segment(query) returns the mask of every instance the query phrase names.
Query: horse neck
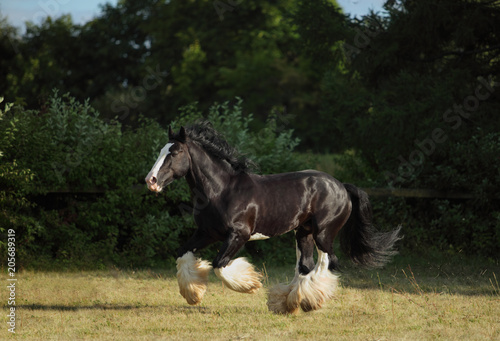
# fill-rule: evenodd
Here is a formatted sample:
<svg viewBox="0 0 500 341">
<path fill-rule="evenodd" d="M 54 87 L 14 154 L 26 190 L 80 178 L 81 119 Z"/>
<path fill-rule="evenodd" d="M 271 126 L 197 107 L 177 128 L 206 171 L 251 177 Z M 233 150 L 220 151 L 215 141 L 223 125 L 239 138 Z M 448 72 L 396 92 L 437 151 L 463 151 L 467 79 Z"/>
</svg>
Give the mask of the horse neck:
<svg viewBox="0 0 500 341">
<path fill-rule="evenodd" d="M 212 198 L 219 195 L 226 186 L 232 173 L 232 169 L 229 164 L 211 155 L 196 143 L 191 142 L 188 144 L 191 161 L 191 167 L 186 177 L 191 190 L 195 195 L 199 195 L 200 191 L 209 198 Z"/>
</svg>

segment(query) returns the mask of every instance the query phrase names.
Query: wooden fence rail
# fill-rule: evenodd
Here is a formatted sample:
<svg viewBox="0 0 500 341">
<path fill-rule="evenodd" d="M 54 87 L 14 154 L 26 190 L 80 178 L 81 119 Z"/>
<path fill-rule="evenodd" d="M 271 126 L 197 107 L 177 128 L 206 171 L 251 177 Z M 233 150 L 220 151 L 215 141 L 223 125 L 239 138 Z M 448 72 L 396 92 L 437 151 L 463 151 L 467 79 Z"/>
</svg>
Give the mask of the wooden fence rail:
<svg viewBox="0 0 500 341">
<path fill-rule="evenodd" d="M 466 193 L 453 191 L 426 189 L 400 188 L 362 188 L 370 197 L 396 197 L 413 198 L 460 199 L 474 199 L 478 197 L 470 193 Z M 59 194 L 63 195 L 80 194 L 93 195 L 104 194 L 107 190 L 95 187 L 94 188 L 82 189 L 73 189 L 67 188 L 50 191 L 49 194 L 55 195 Z M 139 185 L 139 184 L 132 187 L 133 190 L 139 193 L 146 189 L 145 185 Z"/>
<path fill-rule="evenodd" d="M 364 192 L 365 190 L 369 196 L 378 197 L 393 197 L 416 198 L 436 198 L 449 199 L 473 199 L 477 197 L 472 194 L 453 191 L 426 189 L 400 188 L 363 188 Z"/>
</svg>

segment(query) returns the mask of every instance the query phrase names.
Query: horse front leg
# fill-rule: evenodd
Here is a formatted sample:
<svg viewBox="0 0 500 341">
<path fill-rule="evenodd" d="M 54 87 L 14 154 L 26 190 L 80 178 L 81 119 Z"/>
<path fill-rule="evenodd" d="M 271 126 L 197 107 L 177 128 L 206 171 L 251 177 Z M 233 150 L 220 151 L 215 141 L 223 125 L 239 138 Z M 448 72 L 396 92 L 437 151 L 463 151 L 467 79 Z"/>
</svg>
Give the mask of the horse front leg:
<svg viewBox="0 0 500 341">
<path fill-rule="evenodd" d="M 243 293 L 254 293 L 262 287 L 261 281 L 263 277 L 261 273 L 257 272 L 252 264 L 248 262 L 246 258 L 242 257 L 232 260 L 231 260 L 242 247 L 250 238 L 250 234 L 242 233 L 242 231 L 236 231 L 231 233 L 224 243 L 220 251 L 213 262 L 214 270 L 215 273 L 229 289 Z"/>
<path fill-rule="evenodd" d="M 195 257 L 194 252 L 207 246 L 215 241 L 198 230 L 195 233 L 185 245 L 179 249 L 177 261 L 177 277 L 180 293 L 186 300 L 188 304 L 195 305 L 200 303 L 207 289 L 209 272 L 212 268 L 211 264 L 207 261 Z"/>
</svg>

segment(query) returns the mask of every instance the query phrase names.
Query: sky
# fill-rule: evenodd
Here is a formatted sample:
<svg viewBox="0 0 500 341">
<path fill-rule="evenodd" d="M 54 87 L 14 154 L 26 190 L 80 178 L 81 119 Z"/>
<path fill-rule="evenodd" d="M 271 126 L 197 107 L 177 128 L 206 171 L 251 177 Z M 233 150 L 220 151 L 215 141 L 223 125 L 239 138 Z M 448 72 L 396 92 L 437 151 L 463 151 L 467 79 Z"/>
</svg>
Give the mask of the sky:
<svg viewBox="0 0 500 341">
<path fill-rule="evenodd" d="M 7 15 L 9 23 L 21 29 L 26 21 L 31 21 L 38 25 L 42 20 L 42 18 L 49 16 L 57 18 L 65 14 L 71 14 L 74 23 L 82 24 L 88 21 L 100 13 L 100 9 L 99 4 L 110 3 L 114 5 L 118 2 L 116 0 L 31 0 L 0 0 L 0 12 L 4 18 Z"/>
<path fill-rule="evenodd" d="M 73 22 L 80 24 L 84 23 L 100 13 L 100 9 L 99 4 L 110 3 L 116 6 L 117 0 L 0 0 L 0 12 L 4 18 L 7 15 L 9 23 L 24 30 L 23 28 L 26 21 L 31 21 L 38 25 L 45 16 L 57 17 L 68 13 L 72 15 Z M 337 3 L 343 8 L 345 13 L 360 16 L 368 13 L 371 8 L 377 11 L 381 11 L 384 0 L 337 0 Z"/>
<path fill-rule="evenodd" d="M 343 9 L 345 14 L 350 14 L 354 16 L 359 16 L 363 15 L 368 14 L 370 9 L 374 10 L 375 12 L 384 10 L 382 7 L 386 0 L 337 0 L 337 2 Z"/>
</svg>

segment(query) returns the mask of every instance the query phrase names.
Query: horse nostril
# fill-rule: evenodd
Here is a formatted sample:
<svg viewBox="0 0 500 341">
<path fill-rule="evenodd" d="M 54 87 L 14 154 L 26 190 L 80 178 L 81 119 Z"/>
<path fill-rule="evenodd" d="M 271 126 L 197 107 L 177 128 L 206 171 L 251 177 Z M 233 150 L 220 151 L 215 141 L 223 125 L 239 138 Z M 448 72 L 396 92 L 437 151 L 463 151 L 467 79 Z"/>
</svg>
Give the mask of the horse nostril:
<svg viewBox="0 0 500 341">
<path fill-rule="evenodd" d="M 152 176 L 150 177 L 146 177 L 145 180 L 147 184 L 152 185 L 156 183 L 157 181 L 156 177 Z"/>
</svg>

